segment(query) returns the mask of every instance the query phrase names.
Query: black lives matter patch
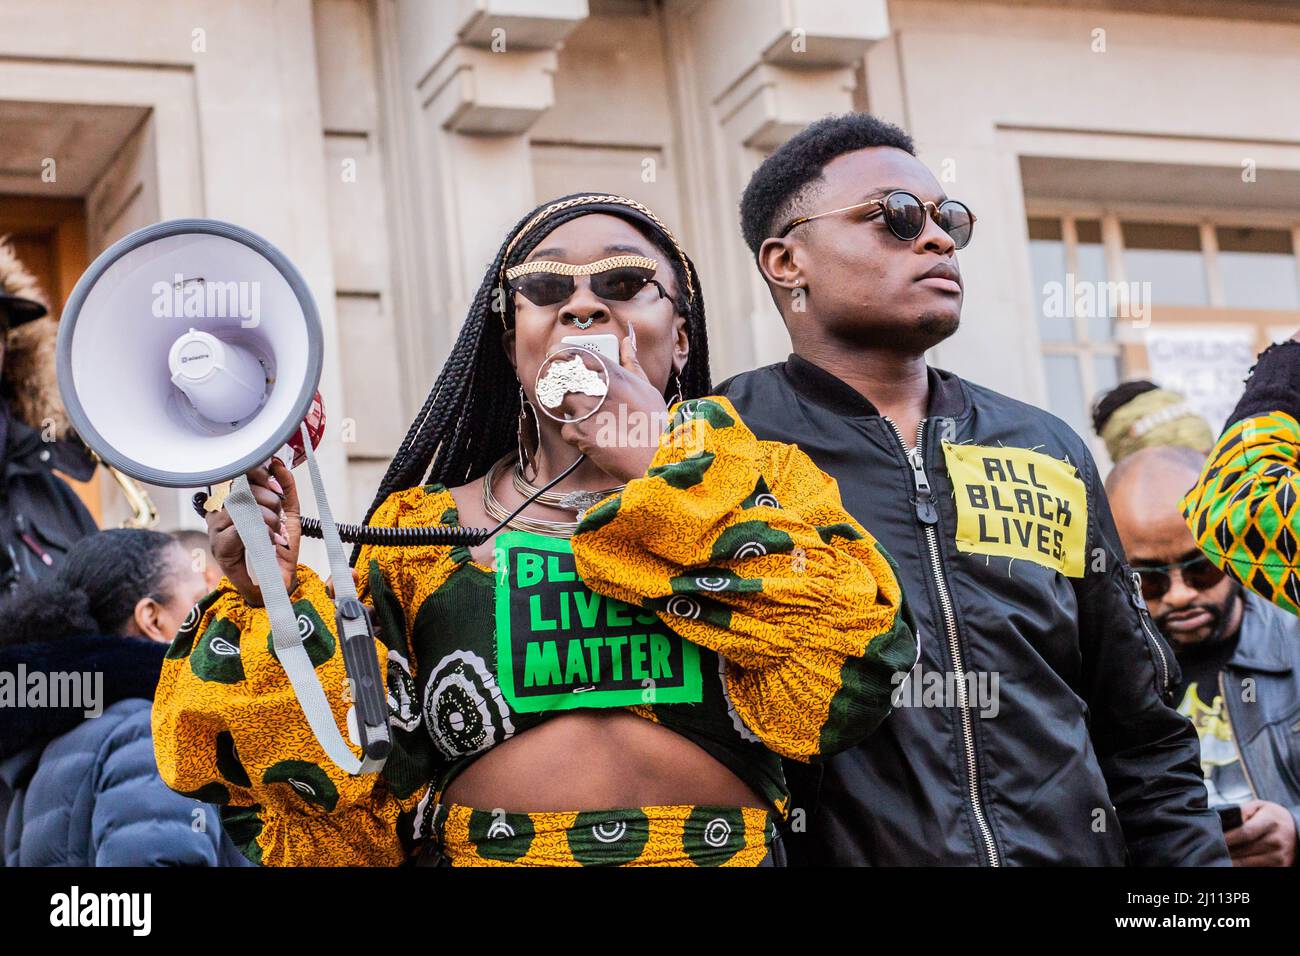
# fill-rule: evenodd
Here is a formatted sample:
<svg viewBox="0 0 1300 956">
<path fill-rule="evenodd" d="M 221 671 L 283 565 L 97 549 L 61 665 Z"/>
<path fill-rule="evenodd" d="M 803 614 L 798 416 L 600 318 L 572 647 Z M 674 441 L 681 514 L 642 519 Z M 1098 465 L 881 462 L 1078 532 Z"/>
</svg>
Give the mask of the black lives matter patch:
<svg viewBox="0 0 1300 956">
<path fill-rule="evenodd" d="M 955 542 L 959 551 L 1032 561 L 1070 577 L 1084 576 L 1087 527 L 1087 493 L 1073 465 L 1038 452 L 1022 448 L 951 444 L 944 441 L 943 448 L 948 471 L 953 484 L 958 518 Z"/>
<path fill-rule="evenodd" d="M 514 530 L 497 537 L 495 608 L 498 682 L 511 706 L 517 713 L 667 703 L 696 703 L 703 699 L 698 648 L 672 631 L 654 613 L 593 592 L 582 582 L 568 541 Z"/>
</svg>

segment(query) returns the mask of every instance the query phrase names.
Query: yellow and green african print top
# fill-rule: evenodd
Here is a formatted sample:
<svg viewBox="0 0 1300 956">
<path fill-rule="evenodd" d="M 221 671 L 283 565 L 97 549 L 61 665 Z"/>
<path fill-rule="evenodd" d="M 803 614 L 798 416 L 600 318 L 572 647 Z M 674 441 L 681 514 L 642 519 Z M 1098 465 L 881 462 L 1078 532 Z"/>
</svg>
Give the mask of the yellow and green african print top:
<svg viewBox="0 0 1300 956">
<path fill-rule="evenodd" d="M 250 857 L 268 865 L 398 864 L 429 836 L 441 793 L 453 777 L 490 748 L 569 708 L 620 707 L 689 738 L 769 800 L 778 815 L 789 809 L 780 756 L 809 762 L 859 743 L 887 715 L 894 674 L 911 669 L 917 652 L 892 565 L 870 535 L 843 510 L 836 485 L 795 446 L 757 440 L 724 398 L 678 403 L 648 473 L 587 511 L 571 542 L 543 544 L 530 535 L 502 534 L 497 541 L 497 570 L 477 565 L 463 547 L 365 547 L 360 554 L 361 598 L 375 611 L 395 748 L 381 774 L 352 778 L 329 762 L 315 739 L 273 650 L 266 612 L 246 605 L 227 580 L 196 606 L 169 651 L 154 705 L 154 738 L 159 770 L 170 787 L 225 806 L 226 828 Z M 345 735 L 349 717 L 344 668 L 324 583 L 302 566 L 293 600 L 307 649 Z M 395 492 L 374 515 L 372 525 L 394 527 L 457 523 L 454 499 L 441 485 Z"/>
<path fill-rule="evenodd" d="M 1288 413 L 1274 412 L 1241 420 L 1225 431 L 1213 450 L 1197 484 L 1183 498 L 1180 506 L 1201 550 L 1222 569 L 1265 598 L 1292 613 L 1300 615 L 1300 546 L 1300 512 L 1297 508 L 1300 446 L 1300 423 Z"/>
</svg>

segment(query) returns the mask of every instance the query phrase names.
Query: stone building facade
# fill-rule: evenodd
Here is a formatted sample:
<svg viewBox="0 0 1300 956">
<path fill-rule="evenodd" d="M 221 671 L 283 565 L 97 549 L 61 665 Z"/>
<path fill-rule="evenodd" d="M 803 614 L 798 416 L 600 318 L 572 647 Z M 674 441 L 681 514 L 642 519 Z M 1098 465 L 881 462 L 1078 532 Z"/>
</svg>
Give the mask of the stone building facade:
<svg viewBox="0 0 1300 956">
<path fill-rule="evenodd" d="M 1148 372 L 1207 395 L 1269 338 L 1300 325 L 1300 9 L 1280 0 L 369 0 L 0 0 L 0 234 L 11 232 L 62 302 L 89 260 L 115 239 L 156 220 L 200 215 L 233 221 L 265 236 L 294 258 L 317 298 L 326 331 L 325 397 L 335 430 L 322 455 L 340 516 L 357 517 L 438 369 L 502 233 L 539 200 L 581 189 L 615 190 L 646 202 L 674 227 L 699 266 L 709 308 L 715 378 L 785 357 L 790 343 L 738 233 L 736 202 L 751 170 L 791 133 L 824 114 L 864 108 L 906 127 L 949 194 L 967 202 L 980 217 L 973 243 L 960 254 L 967 287 L 962 331 L 934 351 L 933 362 L 1055 411 L 1083 430 L 1090 397 L 1118 379 Z M 1087 284 L 1096 293 L 1135 282 L 1149 308 L 1127 316 L 1074 297 Z M 164 528 L 194 522 L 178 493 L 156 491 Z M 121 507 L 110 486 L 86 491 L 109 525 Z"/>
</svg>

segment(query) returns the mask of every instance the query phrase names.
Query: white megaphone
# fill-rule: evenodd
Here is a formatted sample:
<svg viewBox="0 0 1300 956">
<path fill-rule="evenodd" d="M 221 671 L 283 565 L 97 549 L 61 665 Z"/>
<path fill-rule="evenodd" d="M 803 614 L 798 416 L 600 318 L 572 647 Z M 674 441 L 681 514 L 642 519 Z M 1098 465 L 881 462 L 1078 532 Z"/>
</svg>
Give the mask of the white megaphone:
<svg viewBox="0 0 1300 956">
<path fill-rule="evenodd" d="M 324 342 L 316 306 L 301 274 L 277 248 L 245 229 L 215 220 L 185 219 L 159 223 L 126 236 L 100 255 L 76 284 L 60 322 L 56 363 L 61 394 L 77 433 L 103 460 L 134 479 L 165 487 L 200 488 L 234 480 L 225 505 L 237 527 L 271 620 L 274 645 L 316 738 L 331 759 L 349 773 L 370 773 L 381 768 L 390 748 L 387 710 L 369 617 L 358 599 L 311 448 L 320 437 L 322 415 L 318 392 Z M 243 475 L 280 453 L 291 465 L 304 456 L 309 464 L 335 590 L 336 616 L 354 703 L 348 710 L 347 731 L 363 756 L 357 757 L 344 739 L 307 653 L 262 516 Z"/>
</svg>

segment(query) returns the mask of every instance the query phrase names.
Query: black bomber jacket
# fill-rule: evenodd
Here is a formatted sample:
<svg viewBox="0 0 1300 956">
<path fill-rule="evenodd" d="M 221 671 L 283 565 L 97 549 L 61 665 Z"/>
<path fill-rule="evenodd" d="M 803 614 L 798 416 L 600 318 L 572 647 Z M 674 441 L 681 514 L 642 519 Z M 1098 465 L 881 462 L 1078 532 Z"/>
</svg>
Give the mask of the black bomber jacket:
<svg viewBox="0 0 1300 956">
<path fill-rule="evenodd" d="M 1083 440 L 1054 415 L 931 368 L 929 410 L 919 429 L 918 453 L 908 454 L 898 429 L 852 387 L 795 354 L 786 362 L 739 375 L 718 386 L 760 439 L 796 443 L 837 482 L 845 507 L 894 558 L 916 622 L 921 655 L 910 676 L 897 675 L 894 712 L 866 742 L 817 768 L 788 765 L 794 810 L 786 841 L 793 863 L 883 865 L 1229 865 L 1218 816 L 1208 809 L 1195 731 L 1166 700 L 1179 675 L 1173 654 L 1151 620 L 1124 558 L 1094 462 Z"/>
</svg>

